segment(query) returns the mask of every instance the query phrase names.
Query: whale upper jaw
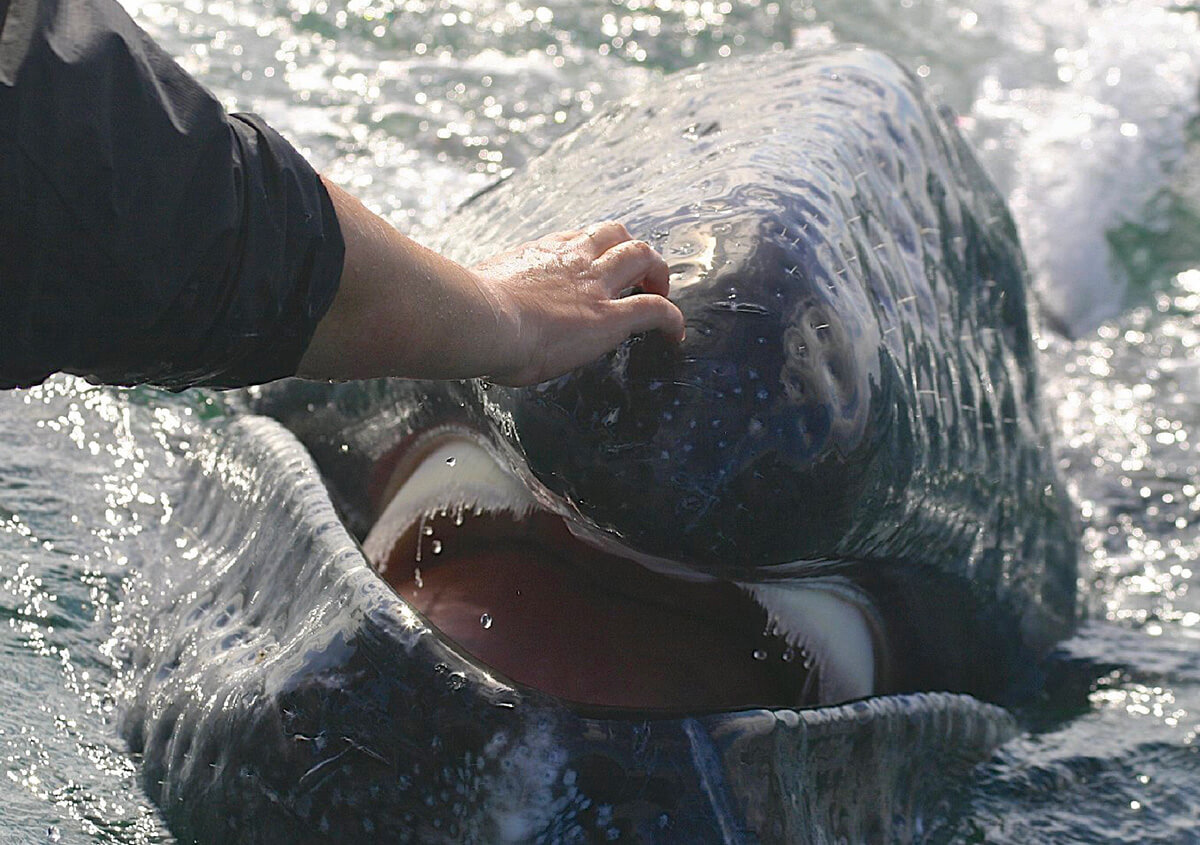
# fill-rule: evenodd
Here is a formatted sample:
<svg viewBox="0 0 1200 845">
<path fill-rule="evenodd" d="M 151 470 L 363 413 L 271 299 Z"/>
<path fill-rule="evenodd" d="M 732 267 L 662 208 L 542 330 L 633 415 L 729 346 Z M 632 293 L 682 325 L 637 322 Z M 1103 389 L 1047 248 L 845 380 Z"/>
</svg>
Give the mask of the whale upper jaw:
<svg viewBox="0 0 1200 845">
<path fill-rule="evenodd" d="M 830 705 L 878 694 L 886 649 L 883 625 L 870 597 L 846 577 L 829 574 L 754 583 L 723 580 L 682 562 L 641 553 L 625 545 L 617 533 L 586 523 L 570 505 L 544 488 L 518 457 L 501 452 L 486 438 L 462 426 L 442 426 L 408 439 L 391 460 L 377 505 L 379 516 L 362 544 L 367 557 L 398 594 L 455 644 L 497 673 L 575 705 L 682 711 Z"/>
</svg>

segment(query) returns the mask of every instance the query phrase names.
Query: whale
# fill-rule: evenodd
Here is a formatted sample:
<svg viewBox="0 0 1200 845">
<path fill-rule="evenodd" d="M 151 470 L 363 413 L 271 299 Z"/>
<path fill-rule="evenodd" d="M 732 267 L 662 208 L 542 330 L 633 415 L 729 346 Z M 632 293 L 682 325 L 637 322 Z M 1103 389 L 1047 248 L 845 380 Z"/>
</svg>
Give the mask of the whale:
<svg viewBox="0 0 1200 845">
<path fill-rule="evenodd" d="M 560 378 L 530 387 L 382 380 L 333 384 L 288 380 L 248 389 L 186 454 L 164 523 L 187 531 L 173 551 L 148 527 L 130 541 L 139 566 L 122 732 L 140 762 L 142 782 L 181 842 L 554 842 L 771 843 L 912 840 L 928 829 L 963 776 L 1021 730 L 1012 710 L 1038 693 L 1047 655 L 1075 624 L 1078 529 L 1060 479 L 1039 392 L 1027 273 L 1012 218 L 953 121 L 892 58 L 860 47 L 779 53 L 682 71 L 607 109 L 456 210 L 432 238 L 432 246 L 468 265 L 513 242 L 613 218 L 665 255 L 688 334 L 677 346 L 651 332 Z"/>
</svg>

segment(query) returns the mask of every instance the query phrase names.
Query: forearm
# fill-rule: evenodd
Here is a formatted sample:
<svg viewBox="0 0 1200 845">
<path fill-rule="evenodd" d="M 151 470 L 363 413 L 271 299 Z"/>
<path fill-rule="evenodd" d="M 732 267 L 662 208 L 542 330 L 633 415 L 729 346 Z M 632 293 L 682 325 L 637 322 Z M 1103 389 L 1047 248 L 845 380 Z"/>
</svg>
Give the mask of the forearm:
<svg viewBox="0 0 1200 845">
<path fill-rule="evenodd" d="M 433 379 L 470 377 L 488 374 L 497 363 L 494 340 L 505 335 L 508 316 L 478 282 L 474 272 L 423 247 L 365 208 L 357 199 L 325 179 L 342 231 L 346 251 L 339 289 L 331 307 L 319 325 L 296 373 L 302 377 L 344 379 L 396 376 Z"/>
<path fill-rule="evenodd" d="M 433 379 L 487 376 L 502 384 L 525 385 L 552 378 L 586 363 L 612 349 L 632 333 L 659 329 L 675 340 L 683 338 L 683 316 L 668 299 L 668 273 L 665 261 L 644 242 L 633 240 L 623 225 L 611 222 L 594 224 L 587 230 L 554 233 L 499 254 L 468 269 L 406 238 L 344 191 L 326 182 L 346 247 L 339 290 L 300 363 L 298 375 L 314 378 L 345 379 L 390 376 Z"/>
</svg>

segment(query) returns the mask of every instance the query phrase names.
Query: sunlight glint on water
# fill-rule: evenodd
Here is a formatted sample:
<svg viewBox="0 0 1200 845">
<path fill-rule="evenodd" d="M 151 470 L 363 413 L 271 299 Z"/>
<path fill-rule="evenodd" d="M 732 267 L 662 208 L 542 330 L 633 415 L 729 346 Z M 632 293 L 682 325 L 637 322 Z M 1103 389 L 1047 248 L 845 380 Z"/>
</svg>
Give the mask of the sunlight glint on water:
<svg viewBox="0 0 1200 845">
<path fill-rule="evenodd" d="M 1200 129 L 1197 125 L 1200 55 L 1197 16 L 1161 2 L 825 0 L 664 0 L 509 2 L 271 0 L 261 3 L 128 0 L 125 7 L 231 109 L 259 111 L 328 173 L 406 230 L 432 229 L 459 202 L 535 154 L 604 105 L 686 65 L 844 38 L 892 51 L 962 115 L 961 123 L 1012 203 L 1048 309 L 1080 334 L 1074 343 L 1044 335 L 1046 384 L 1063 433 L 1062 456 L 1086 527 L 1083 581 L 1092 620 L 1067 653 L 1120 664 L 1084 694 L 1085 713 L 1069 714 L 1006 748 L 961 796 L 964 819 L 929 824 L 934 837 L 996 841 L 1178 841 L 1200 812 L 1200 772 L 1195 743 L 1200 713 L 1200 599 L 1191 592 L 1200 551 L 1200 362 Z M 170 521 L 171 504 L 157 483 L 219 405 L 203 397 L 97 390 L 70 378 L 0 399 L 6 443 L 0 457 L 0 749 L 0 827 L 21 842 L 154 842 L 171 840 L 137 784 L 137 767 L 116 737 L 114 703 L 123 651 L 124 579 L 137 576 L 122 552 L 122 540 L 152 521 Z"/>
</svg>

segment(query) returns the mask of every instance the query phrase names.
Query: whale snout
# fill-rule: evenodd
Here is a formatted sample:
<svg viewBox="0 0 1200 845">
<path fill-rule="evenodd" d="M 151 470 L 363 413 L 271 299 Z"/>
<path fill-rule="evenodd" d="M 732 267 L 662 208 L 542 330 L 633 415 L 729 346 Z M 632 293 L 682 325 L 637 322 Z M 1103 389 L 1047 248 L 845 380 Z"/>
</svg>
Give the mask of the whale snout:
<svg viewBox="0 0 1200 845">
<path fill-rule="evenodd" d="M 877 318 L 859 293 L 833 283 L 818 251 L 776 212 L 751 208 L 719 234 L 697 234 L 686 220 L 673 226 L 661 249 L 670 257 L 675 241 L 694 252 L 696 242 L 708 243 L 708 272 L 690 276 L 674 297 L 688 319 L 688 338 L 678 347 L 655 335 L 632 339 L 618 351 L 554 382 L 507 394 L 530 467 L 541 482 L 577 507 L 582 517 L 648 553 L 679 558 L 722 575 L 829 553 L 849 524 L 890 421 L 879 405 L 891 392 L 881 367 Z"/>
</svg>

